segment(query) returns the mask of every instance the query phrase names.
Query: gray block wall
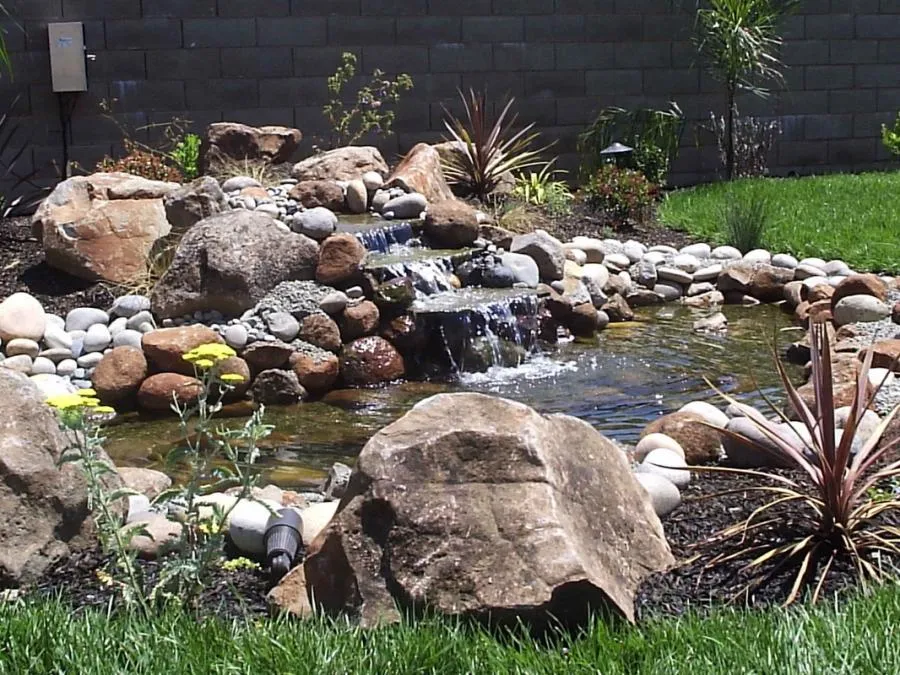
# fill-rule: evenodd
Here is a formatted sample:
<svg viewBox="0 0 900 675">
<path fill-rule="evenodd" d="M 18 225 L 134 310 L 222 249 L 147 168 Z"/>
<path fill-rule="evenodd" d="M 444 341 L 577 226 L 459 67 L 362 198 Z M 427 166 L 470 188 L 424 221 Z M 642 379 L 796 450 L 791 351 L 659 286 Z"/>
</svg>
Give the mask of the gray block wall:
<svg viewBox="0 0 900 675">
<path fill-rule="evenodd" d="M 507 92 L 517 97 L 521 121 L 534 121 L 547 138 L 557 139 L 563 166 L 576 166 L 575 138 L 600 107 L 612 105 L 630 107 L 677 102 L 691 120 L 674 174 L 678 183 L 714 178 L 718 162 L 710 136 L 695 125 L 724 108 L 721 87 L 702 69 L 691 43 L 693 0 L 4 0 L 13 19 L 2 22 L 15 71 L 14 80 L 2 79 L 0 91 L 7 100 L 21 92 L 17 113 L 31 130 L 31 145 L 25 159 L 51 180 L 63 154 L 57 99 L 50 89 L 47 22 L 84 21 L 88 49 L 97 59 L 89 63 L 89 91 L 79 97 L 72 122 L 71 157 L 87 168 L 121 146 L 121 126 L 133 129 L 177 117 L 189 118 L 198 131 L 213 120 L 296 126 L 304 132 L 307 152 L 315 138 L 327 132 L 320 110 L 327 97 L 325 78 L 335 70 L 343 50 L 357 53 L 363 71 L 409 72 L 416 86 L 399 105 L 396 136 L 382 144 L 389 159 L 422 140 L 439 140 L 443 131 L 443 105 L 456 109 L 457 88 L 486 87 L 500 99 Z M 780 118 L 785 129 L 772 162 L 774 173 L 855 170 L 887 166 L 889 159 L 879 140 L 881 124 L 892 120 L 900 107 L 900 0 L 806 0 L 802 10 L 785 22 L 786 89 L 765 102 L 749 98 L 742 103 L 743 112 Z M 110 102 L 115 120 L 104 117 L 101 102 Z M 137 131 L 138 139 L 149 140 L 158 130 Z"/>
</svg>

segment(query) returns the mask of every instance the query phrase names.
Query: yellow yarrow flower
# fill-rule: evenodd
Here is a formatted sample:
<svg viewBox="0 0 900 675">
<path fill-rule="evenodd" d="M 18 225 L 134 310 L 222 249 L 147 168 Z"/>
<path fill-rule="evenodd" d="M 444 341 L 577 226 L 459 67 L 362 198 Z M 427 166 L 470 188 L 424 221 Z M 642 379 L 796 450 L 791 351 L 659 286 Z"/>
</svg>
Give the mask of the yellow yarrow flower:
<svg viewBox="0 0 900 675">
<path fill-rule="evenodd" d="M 109 406 L 101 406 L 94 407 L 94 412 L 101 414 L 115 414 L 115 409 Z"/>
<path fill-rule="evenodd" d="M 97 397 L 97 392 L 92 388 L 86 388 L 82 389 L 79 389 L 77 392 L 78 395 L 84 397 Z"/>
<path fill-rule="evenodd" d="M 46 400 L 47 405 L 60 410 L 66 410 L 85 406 L 85 402 L 84 398 L 74 393 L 65 393 L 48 397 Z"/>
<path fill-rule="evenodd" d="M 212 361 L 214 364 L 232 357 L 236 355 L 235 351 L 226 345 L 217 343 L 208 343 L 197 347 L 186 353 L 182 358 L 187 361 L 197 364 L 201 361 Z M 211 366 L 201 366 L 205 368 Z"/>
<path fill-rule="evenodd" d="M 245 378 L 241 375 L 236 373 L 227 373 L 220 376 L 221 381 L 228 384 L 236 384 L 244 382 Z"/>
</svg>

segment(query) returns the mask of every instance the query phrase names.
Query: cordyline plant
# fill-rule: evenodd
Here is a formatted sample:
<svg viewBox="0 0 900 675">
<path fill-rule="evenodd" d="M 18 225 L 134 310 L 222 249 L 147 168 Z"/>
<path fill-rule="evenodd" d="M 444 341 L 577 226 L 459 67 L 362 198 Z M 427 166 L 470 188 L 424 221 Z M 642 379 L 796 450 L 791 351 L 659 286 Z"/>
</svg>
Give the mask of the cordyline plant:
<svg viewBox="0 0 900 675">
<path fill-rule="evenodd" d="M 530 168 L 546 166 L 547 162 L 540 157 L 552 144 L 535 149 L 531 147 L 540 134 L 534 131 L 534 122 L 517 131 L 513 130 L 519 115 L 510 112 L 516 99 L 509 97 L 493 124 L 489 120 L 489 104 L 485 93 L 470 89 L 468 96 L 459 91 L 465 112 L 464 119 L 458 118 L 445 109 L 447 117 L 444 122 L 452 140 L 456 143 L 461 152 L 451 154 L 444 171 L 449 181 L 457 186 L 468 196 L 474 196 L 484 202 L 509 172 L 520 173 Z"/>
<path fill-rule="evenodd" d="M 787 437 L 777 421 L 748 417 L 770 444 L 765 446 L 725 429 L 720 432 L 773 456 L 781 463 L 803 472 L 807 480 L 803 482 L 770 472 L 739 469 L 710 469 L 766 478 L 775 485 L 752 488 L 773 496 L 745 520 L 720 532 L 712 540 L 716 543 L 737 540 L 744 548 L 712 560 L 711 567 L 740 558 L 753 557 L 745 570 L 754 574 L 745 591 L 755 588 L 782 569 L 797 570 L 785 606 L 795 601 L 803 588 L 815 582 L 811 601 L 816 602 L 832 566 L 839 557 L 852 562 L 863 585 L 883 578 L 877 562 L 879 555 L 900 556 L 900 529 L 886 516 L 900 509 L 900 501 L 893 492 L 886 493 L 877 487 L 900 474 L 900 461 L 888 461 L 888 455 L 900 439 L 880 444 L 884 432 L 897 413 L 900 404 L 888 413 L 868 438 L 860 438 L 860 422 L 880 387 L 870 393 L 869 374 L 874 353 L 869 349 L 860 367 L 848 416 L 841 434 L 836 431 L 830 342 L 825 325 L 817 322 L 810 329 L 812 374 L 815 402 L 808 406 L 791 382 L 780 360 L 775 361 L 791 407 L 809 435 L 804 440 L 798 432 L 795 438 Z M 791 512 L 798 525 L 792 525 L 788 541 L 747 541 L 749 535 L 779 524 L 781 519 L 775 508 L 783 505 L 804 506 Z M 774 406 L 782 421 L 788 422 L 787 416 Z M 717 390 L 731 404 L 734 399 Z"/>
</svg>

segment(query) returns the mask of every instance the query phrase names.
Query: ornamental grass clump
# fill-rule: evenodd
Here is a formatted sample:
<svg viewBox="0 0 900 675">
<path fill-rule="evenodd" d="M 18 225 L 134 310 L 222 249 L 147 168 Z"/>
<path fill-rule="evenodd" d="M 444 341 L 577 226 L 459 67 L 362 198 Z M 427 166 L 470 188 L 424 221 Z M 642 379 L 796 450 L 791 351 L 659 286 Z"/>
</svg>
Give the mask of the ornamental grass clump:
<svg viewBox="0 0 900 675">
<path fill-rule="evenodd" d="M 152 581 L 145 578 L 130 545 L 133 537 L 148 534 L 146 526 L 139 524 L 125 528 L 121 526 L 121 500 L 138 493 L 128 489 L 110 489 L 103 478 L 117 472 L 103 451 L 101 425 L 115 414 L 114 409 L 102 406 L 93 389 L 50 397 L 47 403 L 58 410 L 60 423 L 70 440 L 70 447 L 62 454 L 61 463 L 77 463 L 87 481 L 90 507 L 98 527 L 101 544 L 114 562 L 108 569 L 98 570 L 98 577 L 108 585 L 116 586 L 126 604 L 146 611 L 173 602 L 193 610 L 215 570 L 221 567 L 228 518 L 239 503 L 254 500 L 252 493 L 260 478 L 254 464 L 259 456 L 259 442 L 271 433 L 272 427 L 263 423 L 264 408 L 259 407 L 245 424 L 235 429 L 214 425 L 215 415 L 222 410 L 224 397 L 245 379 L 241 374 L 227 372 L 228 360 L 235 356 L 234 350 L 224 344 L 203 344 L 186 353 L 182 358 L 193 365 L 200 386 L 196 401 L 188 405 L 180 403 L 174 395 L 172 408 L 178 414 L 183 443 L 168 453 L 167 463 L 185 476 L 181 483 L 157 496 L 153 503 L 154 509 L 180 525 L 180 536 L 159 560 L 158 575 Z M 238 488 L 227 506 L 205 503 L 203 496 L 231 488 Z"/>
<path fill-rule="evenodd" d="M 719 565 L 739 559 L 751 558 L 745 570 L 752 578 L 745 591 L 755 589 L 780 572 L 790 569 L 794 579 L 785 604 L 792 604 L 805 588 L 812 587 L 812 602 L 818 599 L 832 566 L 840 559 L 850 561 L 862 585 L 883 579 L 890 559 L 900 555 L 900 529 L 897 518 L 900 503 L 895 492 L 879 489 L 900 474 L 900 462 L 891 455 L 900 438 L 882 443 L 882 437 L 900 408 L 894 407 L 867 438 L 861 437 L 861 420 L 880 387 L 871 392 L 868 377 L 874 353 L 868 348 L 858 373 L 851 407 L 841 434 L 836 430 L 831 347 L 825 324 L 815 323 L 810 329 L 812 374 L 815 401 L 810 407 L 790 381 L 782 363 L 775 359 L 791 408 L 805 429 L 807 435 L 786 436 L 782 426 L 761 416 L 747 417 L 769 443 L 765 446 L 730 431 L 721 432 L 739 442 L 749 445 L 804 474 L 801 480 L 770 472 L 735 469 L 712 469 L 767 479 L 775 484 L 751 489 L 772 497 L 743 521 L 717 533 L 712 544 L 738 543 L 738 551 L 718 555 L 709 565 Z M 765 533 L 785 524 L 787 534 L 777 541 L 770 540 Z M 790 508 L 790 521 L 785 523 L 781 506 Z M 784 423 L 789 418 L 777 408 L 772 406 Z M 719 392 L 729 403 L 735 400 Z"/>
</svg>

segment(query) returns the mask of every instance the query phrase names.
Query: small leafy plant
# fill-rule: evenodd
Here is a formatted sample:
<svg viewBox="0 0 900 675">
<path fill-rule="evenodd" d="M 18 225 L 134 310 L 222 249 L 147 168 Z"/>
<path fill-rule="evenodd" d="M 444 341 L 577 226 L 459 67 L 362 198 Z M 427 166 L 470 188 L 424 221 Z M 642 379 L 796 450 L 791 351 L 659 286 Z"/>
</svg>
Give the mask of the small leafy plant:
<svg viewBox="0 0 900 675">
<path fill-rule="evenodd" d="M 527 204 L 534 206 L 544 207 L 553 215 L 560 215 L 570 212 L 570 205 L 574 198 L 566 182 L 554 177 L 562 172 L 552 169 L 552 160 L 537 172 L 531 171 L 519 174 L 512 194 Z"/>
<path fill-rule="evenodd" d="M 763 120 L 755 117 L 741 116 L 735 107 L 735 117 L 732 121 L 733 130 L 729 136 L 727 118 L 711 114 L 711 127 L 715 135 L 720 159 L 724 165 L 727 160 L 729 137 L 732 143 L 732 178 L 758 177 L 768 175 L 768 163 L 777 138 L 781 135 L 782 129 L 779 120 Z"/>
<path fill-rule="evenodd" d="M 353 53 L 345 52 L 342 56 L 342 62 L 335 73 L 327 79 L 329 101 L 323 108 L 323 113 L 332 130 L 331 147 L 352 145 L 370 133 L 385 136 L 391 135 L 396 112 L 387 106 L 398 103 L 403 92 L 411 90 L 414 85 L 412 78 L 407 74 L 400 74 L 393 80 L 386 78 L 382 70 L 376 69 L 367 83 L 361 86 L 354 97 L 351 107 L 346 106 L 344 89 L 357 74 L 357 58 Z"/>
<path fill-rule="evenodd" d="M 187 181 L 191 181 L 195 179 L 199 176 L 199 163 L 201 139 L 197 134 L 186 134 L 183 138 L 177 141 L 173 149 L 170 153 L 170 156 L 180 171 L 183 177 Z"/>
<path fill-rule="evenodd" d="M 850 561 L 862 585 L 884 578 L 878 556 L 900 556 L 900 529 L 895 524 L 900 505 L 897 493 L 875 491 L 900 475 L 900 461 L 889 460 L 900 438 L 883 443 L 881 438 L 900 408 L 895 406 L 868 437 L 862 437 L 860 421 L 880 388 L 870 392 L 869 375 L 874 353 L 869 347 L 859 370 L 849 413 L 841 434 L 836 430 L 831 348 L 826 324 L 814 323 L 810 328 L 812 375 L 815 399 L 812 405 L 805 403 L 776 355 L 775 360 L 791 408 L 803 425 L 806 437 L 787 437 L 778 424 L 761 416 L 748 418 L 771 446 L 762 445 L 727 430 L 721 432 L 774 457 L 778 461 L 802 472 L 805 481 L 763 471 L 729 469 L 735 473 L 769 479 L 774 485 L 754 488 L 772 497 L 746 520 L 727 528 L 714 537 L 717 546 L 724 542 L 738 543 L 737 553 L 720 554 L 711 564 L 719 564 L 738 558 L 751 558 L 745 569 L 752 576 L 746 590 L 756 588 L 777 570 L 793 569 L 793 583 L 785 604 L 794 602 L 805 587 L 812 586 L 812 601 L 817 600 L 830 571 L 839 558 Z M 777 524 L 786 525 L 779 540 L 772 540 L 764 533 Z M 784 524 L 776 510 L 784 505 L 791 508 L 791 521 Z M 788 422 L 785 413 L 773 406 L 782 421 Z M 736 402 L 721 392 L 717 392 L 730 403 Z"/>
<path fill-rule="evenodd" d="M 118 159 L 106 156 L 96 165 L 96 170 L 100 172 L 122 172 L 142 177 L 150 180 L 165 181 L 180 183 L 184 177 L 177 167 L 172 165 L 161 155 L 143 148 L 130 139 L 123 139 L 126 155 Z"/>
<path fill-rule="evenodd" d="M 515 99 L 511 97 L 507 99 L 501 111 L 492 124 L 489 118 L 489 104 L 485 93 L 470 89 L 467 97 L 461 90 L 459 94 L 465 111 L 464 119 L 455 117 L 445 108 L 446 118 L 444 123 L 452 141 L 456 143 L 459 151 L 451 154 L 444 168 L 447 179 L 467 196 L 473 196 L 485 202 L 507 173 L 521 173 L 528 169 L 547 166 L 540 157 L 551 145 L 535 149 L 533 145 L 539 136 L 532 123 L 517 131 L 514 127 L 519 116 L 511 112 Z"/>
<path fill-rule="evenodd" d="M 900 112 L 892 126 L 882 125 L 882 143 L 893 156 L 900 157 Z"/>
<path fill-rule="evenodd" d="M 723 238 L 726 244 L 732 246 L 745 253 L 761 247 L 771 219 L 771 211 L 767 200 L 762 195 L 751 194 L 744 198 L 731 198 L 725 201 L 722 214 Z"/>
<path fill-rule="evenodd" d="M 584 189 L 587 205 L 595 211 L 604 216 L 606 222 L 614 227 L 628 223 L 640 223 L 650 219 L 658 192 L 656 186 L 651 184 L 643 174 L 635 170 L 618 167 L 612 164 L 604 164 L 594 173 Z"/>
</svg>

